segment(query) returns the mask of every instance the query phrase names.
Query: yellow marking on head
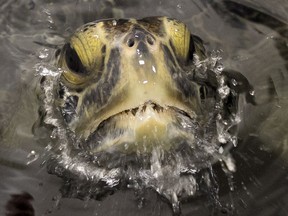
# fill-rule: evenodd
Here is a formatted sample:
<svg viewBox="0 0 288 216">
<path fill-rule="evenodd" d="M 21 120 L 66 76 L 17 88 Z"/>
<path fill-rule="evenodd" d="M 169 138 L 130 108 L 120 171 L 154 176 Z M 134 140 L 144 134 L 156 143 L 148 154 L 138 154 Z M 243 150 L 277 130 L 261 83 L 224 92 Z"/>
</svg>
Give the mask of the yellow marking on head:
<svg viewBox="0 0 288 216">
<path fill-rule="evenodd" d="M 174 20 L 170 20 L 166 18 L 163 21 L 166 31 L 169 36 L 172 43 L 175 49 L 175 53 L 178 58 L 182 60 L 186 60 L 188 56 L 190 44 L 190 32 L 185 24 L 181 22 Z"/>
</svg>

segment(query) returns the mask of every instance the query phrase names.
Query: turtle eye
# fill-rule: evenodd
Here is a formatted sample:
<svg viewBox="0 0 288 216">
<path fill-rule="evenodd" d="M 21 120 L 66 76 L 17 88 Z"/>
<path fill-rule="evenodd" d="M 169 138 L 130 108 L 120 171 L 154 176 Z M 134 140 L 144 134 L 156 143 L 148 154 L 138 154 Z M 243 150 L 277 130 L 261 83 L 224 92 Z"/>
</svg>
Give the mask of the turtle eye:
<svg viewBox="0 0 288 216">
<path fill-rule="evenodd" d="M 80 85 L 99 76 L 99 73 L 101 73 L 103 68 L 103 64 L 105 57 L 105 48 L 105 44 L 102 43 L 101 38 L 105 38 L 102 32 L 99 33 L 94 23 L 93 23 L 88 26 L 83 26 L 72 35 L 69 42 L 65 44 L 62 50 L 59 60 L 58 64 L 64 71 L 62 75 L 65 81 L 75 85 Z"/>
<path fill-rule="evenodd" d="M 64 45 L 61 56 L 59 60 L 60 67 L 64 70 L 63 75 L 63 76 L 66 80 L 72 84 L 78 85 L 83 83 L 87 80 L 88 76 L 88 72 L 77 52 L 70 43 L 68 43 Z"/>
<path fill-rule="evenodd" d="M 85 74 L 86 70 L 81 61 L 76 51 L 72 48 L 70 43 L 68 43 L 64 46 L 65 54 L 65 61 L 68 68 L 73 72 L 79 74 Z"/>
</svg>

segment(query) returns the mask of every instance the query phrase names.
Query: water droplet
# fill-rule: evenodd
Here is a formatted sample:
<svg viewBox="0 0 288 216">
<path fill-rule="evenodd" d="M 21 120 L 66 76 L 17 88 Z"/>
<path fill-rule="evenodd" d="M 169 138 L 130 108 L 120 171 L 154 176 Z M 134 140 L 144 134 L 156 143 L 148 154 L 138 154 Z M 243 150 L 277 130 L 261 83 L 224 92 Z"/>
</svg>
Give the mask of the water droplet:
<svg viewBox="0 0 288 216">
<path fill-rule="evenodd" d="M 226 143 L 227 141 L 225 135 L 221 133 L 219 133 L 218 137 L 218 141 L 221 143 Z"/>
<path fill-rule="evenodd" d="M 45 48 L 45 49 L 40 50 L 39 54 L 39 58 L 42 59 L 44 59 L 48 57 L 49 55 L 49 50 Z"/>
<path fill-rule="evenodd" d="M 146 64 L 145 63 L 145 61 L 143 60 L 139 60 L 139 64 L 142 65 Z"/>
<path fill-rule="evenodd" d="M 221 146 L 218 151 L 221 155 L 224 151 L 224 148 Z"/>
<path fill-rule="evenodd" d="M 138 208 L 140 209 L 144 207 L 144 201 L 145 201 L 144 197 L 141 197 L 138 201 Z"/>
<path fill-rule="evenodd" d="M 234 147 L 236 147 L 238 142 L 238 140 L 236 136 L 232 136 L 234 137 L 231 137 L 231 141 Z"/>
<path fill-rule="evenodd" d="M 242 187 L 244 190 L 245 192 L 246 190 L 246 194 L 251 197 L 252 197 L 252 194 L 251 193 L 246 186 L 244 182 L 241 182 L 242 186 Z"/>
<path fill-rule="evenodd" d="M 266 39 L 274 39 L 275 38 L 274 35 L 270 35 L 272 36 L 267 36 Z"/>
<path fill-rule="evenodd" d="M 254 90 L 250 90 L 249 93 L 250 95 L 254 96 L 255 95 L 255 91 Z"/>
<path fill-rule="evenodd" d="M 234 119 L 234 123 L 237 124 L 241 122 L 241 117 L 238 115 L 236 115 Z"/>
<path fill-rule="evenodd" d="M 229 187 L 230 191 L 234 191 L 234 185 L 233 184 L 229 184 Z"/>
<path fill-rule="evenodd" d="M 141 83 L 146 84 L 149 82 L 146 80 L 145 80 Z"/>
<path fill-rule="evenodd" d="M 59 207 L 60 205 L 60 204 L 62 197 L 60 193 L 59 195 L 52 197 L 52 201 L 54 201 L 54 205 L 55 207 Z"/>
<path fill-rule="evenodd" d="M 50 10 L 46 9 L 45 9 L 42 11 L 46 14 L 47 18 L 47 21 L 51 24 L 55 23 L 54 22 L 52 17 L 51 14 Z"/>
<path fill-rule="evenodd" d="M 46 151 L 50 151 L 52 149 L 52 145 L 50 144 L 48 144 L 45 148 Z"/>
<path fill-rule="evenodd" d="M 177 4 L 177 8 L 181 9 L 182 8 L 181 4 Z"/>
<path fill-rule="evenodd" d="M 33 150 L 27 155 L 27 159 L 29 160 L 26 164 L 28 165 L 32 163 L 38 159 L 39 158 L 39 154 L 38 154 Z"/>
<path fill-rule="evenodd" d="M 223 69 L 223 65 L 218 65 L 216 69 L 219 71 L 223 71 L 224 67 Z"/>
<path fill-rule="evenodd" d="M 58 133 L 57 129 L 54 129 L 50 135 L 51 140 L 52 139 L 55 139 L 56 138 Z"/>
<path fill-rule="evenodd" d="M 116 26 L 117 25 L 117 21 L 115 20 L 113 20 L 112 23 L 113 26 Z"/>
<path fill-rule="evenodd" d="M 56 68 L 55 67 L 46 65 L 39 63 L 40 64 L 36 64 L 35 67 L 37 73 L 42 76 L 51 76 L 55 77 L 61 74 L 61 70 L 59 70 Z"/>
<path fill-rule="evenodd" d="M 236 172 L 236 167 L 235 162 L 232 156 L 230 155 L 228 155 L 224 160 L 225 163 L 228 170 L 228 171 L 232 172 Z"/>
<path fill-rule="evenodd" d="M 234 79 L 231 80 L 233 86 L 237 86 L 238 84 L 238 82 Z"/>
<path fill-rule="evenodd" d="M 177 195 L 174 191 L 172 194 L 172 205 L 174 212 L 179 212 L 180 208 L 179 210 L 179 203 Z"/>
<path fill-rule="evenodd" d="M 218 89 L 218 92 L 221 98 L 223 99 L 227 97 L 230 92 L 230 88 L 226 85 Z"/>
</svg>

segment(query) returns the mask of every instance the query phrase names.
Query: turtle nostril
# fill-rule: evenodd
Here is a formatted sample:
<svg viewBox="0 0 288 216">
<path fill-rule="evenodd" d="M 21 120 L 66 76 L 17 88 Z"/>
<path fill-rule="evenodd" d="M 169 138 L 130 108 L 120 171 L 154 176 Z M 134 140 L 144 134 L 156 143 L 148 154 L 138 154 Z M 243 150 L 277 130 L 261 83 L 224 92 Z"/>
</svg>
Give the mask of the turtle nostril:
<svg viewBox="0 0 288 216">
<path fill-rule="evenodd" d="M 127 43 L 128 47 L 133 47 L 135 43 L 134 39 L 130 38 L 131 39 L 128 39 Z"/>
<path fill-rule="evenodd" d="M 147 40 L 148 44 L 153 45 L 154 43 L 154 41 L 152 37 L 151 36 L 147 36 L 146 38 L 146 42 Z"/>
</svg>

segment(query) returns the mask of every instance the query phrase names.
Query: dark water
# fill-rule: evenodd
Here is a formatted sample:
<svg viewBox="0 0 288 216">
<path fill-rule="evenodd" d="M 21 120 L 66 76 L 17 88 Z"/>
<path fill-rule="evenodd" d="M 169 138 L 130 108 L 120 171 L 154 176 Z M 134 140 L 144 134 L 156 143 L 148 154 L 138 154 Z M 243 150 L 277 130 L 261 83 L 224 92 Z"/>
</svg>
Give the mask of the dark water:
<svg viewBox="0 0 288 216">
<path fill-rule="evenodd" d="M 231 149 L 233 161 L 229 165 L 235 165 L 237 171 L 230 173 L 218 163 L 213 166 L 213 172 L 218 198 L 208 196 L 215 192 L 207 191 L 207 196 L 194 197 L 182 204 L 182 215 L 288 215 L 288 166 L 288 126 L 288 83 L 287 79 L 288 61 L 288 1 L 283 1 L 227 1 L 190 1 L 186 0 L 170 1 L 129 1 L 119 0 L 114 2 L 98 1 L 68 1 L 64 2 L 44 1 L 3 1 L 0 5 L 1 14 L 0 51 L 1 60 L 0 99 L 1 146 L 0 153 L 0 171 L 2 179 L 0 185 L 0 214 L 5 216 L 5 208 L 11 210 L 7 204 L 8 200 L 16 206 L 23 201 L 28 209 L 33 208 L 36 215 L 166 215 L 172 215 L 172 211 L 168 203 L 152 191 L 146 191 L 145 200 L 141 209 L 133 191 L 121 190 L 101 201 L 90 200 L 84 201 L 76 199 L 60 199 L 59 189 L 62 184 L 62 180 L 53 175 L 48 174 L 45 166 L 41 166 L 46 145 L 32 135 L 32 126 L 37 119 L 37 115 L 39 103 L 37 99 L 39 77 L 39 67 L 49 68 L 53 66 L 49 63 L 57 46 L 62 44 L 77 27 L 87 22 L 101 18 L 116 17 L 140 17 L 162 15 L 176 18 L 186 23 L 191 31 L 203 39 L 208 50 L 221 52 L 223 67 L 241 72 L 254 87 L 257 106 L 241 101 L 240 106 L 241 121 L 239 131 L 237 147 Z M 13 194 L 22 194 L 22 201 L 11 200 Z M 45 137 L 45 130 L 38 133 Z M 210 200 L 220 201 L 217 205 Z"/>
</svg>

